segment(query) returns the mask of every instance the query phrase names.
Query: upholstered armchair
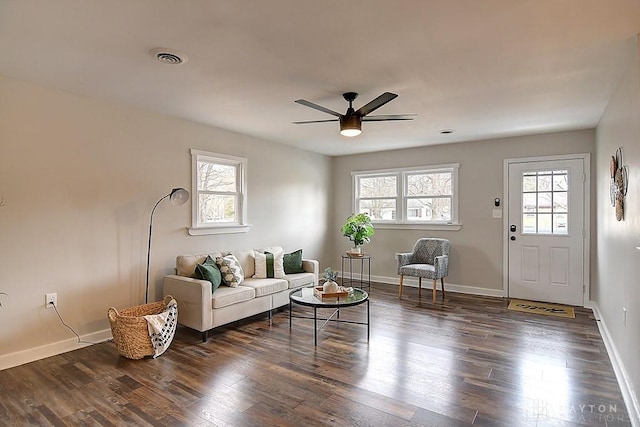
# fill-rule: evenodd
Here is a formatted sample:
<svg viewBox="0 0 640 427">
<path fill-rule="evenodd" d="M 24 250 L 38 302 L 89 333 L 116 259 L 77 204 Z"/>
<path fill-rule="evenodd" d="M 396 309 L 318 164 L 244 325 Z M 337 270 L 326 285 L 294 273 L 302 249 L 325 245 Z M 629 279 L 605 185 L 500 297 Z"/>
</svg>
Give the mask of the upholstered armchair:
<svg viewBox="0 0 640 427">
<path fill-rule="evenodd" d="M 448 274 L 448 259 L 450 247 L 450 243 L 448 239 L 428 238 L 422 238 L 417 240 L 412 252 L 408 253 L 401 253 L 397 254 L 398 268 L 398 274 L 400 275 L 399 290 L 399 298 L 402 298 L 402 289 L 404 276 L 418 277 L 419 291 L 419 296 L 421 299 L 421 282 L 422 278 L 433 279 L 433 303 L 436 303 L 436 281 L 440 278 L 442 290 L 443 300 L 445 295 L 444 279 Z"/>
</svg>

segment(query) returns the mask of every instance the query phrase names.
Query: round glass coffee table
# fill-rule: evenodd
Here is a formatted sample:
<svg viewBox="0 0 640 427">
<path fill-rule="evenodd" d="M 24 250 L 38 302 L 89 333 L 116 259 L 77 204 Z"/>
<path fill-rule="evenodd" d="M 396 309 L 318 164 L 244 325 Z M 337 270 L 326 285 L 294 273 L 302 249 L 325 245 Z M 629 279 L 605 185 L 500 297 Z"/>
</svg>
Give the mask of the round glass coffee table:
<svg viewBox="0 0 640 427">
<path fill-rule="evenodd" d="M 363 325 L 367 325 L 367 340 L 369 340 L 370 334 L 370 321 L 369 298 L 368 293 L 361 289 L 354 288 L 352 293 L 345 297 L 331 298 L 319 298 L 315 296 L 313 287 L 296 289 L 289 294 L 289 311 L 290 329 L 292 328 L 292 317 L 314 319 L 314 345 L 317 345 L 317 333 L 330 321 Z M 366 303 L 367 311 L 366 322 L 360 322 L 340 319 L 339 314 L 340 309 L 360 305 Z M 292 304 L 295 304 L 311 307 L 313 308 L 313 316 L 301 316 L 292 314 Z M 318 309 L 331 308 L 335 309 L 328 318 L 318 318 Z M 320 327 L 318 327 L 318 320 L 324 321 Z"/>
</svg>

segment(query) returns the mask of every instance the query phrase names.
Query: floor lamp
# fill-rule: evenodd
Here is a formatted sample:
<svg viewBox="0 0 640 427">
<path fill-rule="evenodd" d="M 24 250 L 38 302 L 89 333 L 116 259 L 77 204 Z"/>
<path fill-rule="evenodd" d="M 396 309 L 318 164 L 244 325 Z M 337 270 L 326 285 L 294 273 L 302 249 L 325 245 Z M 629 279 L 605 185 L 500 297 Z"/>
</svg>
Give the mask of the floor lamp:
<svg viewBox="0 0 640 427">
<path fill-rule="evenodd" d="M 148 303 L 149 281 L 150 253 L 152 237 L 153 217 L 156 209 L 162 200 L 169 198 L 172 205 L 177 206 L 181 205 L 187 202 L 189 198 L 190 194 L 186 189 L 182 188 L 173 188 L 171 192 L 160 199 L 158 201 L 153 208 L 151 212 L 150 219 L 148 243 L 147 261 L 146 268 L 146 281 L 145 300 L 145 304 Z"/>
</svg>

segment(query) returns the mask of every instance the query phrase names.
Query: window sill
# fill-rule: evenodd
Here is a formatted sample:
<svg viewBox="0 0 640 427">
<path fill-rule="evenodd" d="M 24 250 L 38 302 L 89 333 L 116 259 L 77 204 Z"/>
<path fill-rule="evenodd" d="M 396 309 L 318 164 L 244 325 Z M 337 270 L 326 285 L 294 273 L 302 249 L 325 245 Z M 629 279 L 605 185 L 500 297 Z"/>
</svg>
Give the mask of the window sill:
<svg viewBox="0 0 640 427">
<path fill-rule="evenodd" d="M 390 229 L 405 230 L 409 229 L 420 230 L 429 230 L 452 231 L 459 231 L 462 227 L 461 223 L 442 224 L 438 224 L 404 223 L 401 224 L 397 223 L 393 224 L 387 223 L 374 223 L 374 229 Z"/>
<path fill-rule="evenodd" d="M 235 225 L 230 225 L 207 227 L 192 227 L 188 228 L 188 233 L 193 236 L 204 235 L 212 235 L 227 234 L 244 233 L 248 232 L 251 226 L 252 225 L 243 225 L 233 224 Z"/>
</svg>

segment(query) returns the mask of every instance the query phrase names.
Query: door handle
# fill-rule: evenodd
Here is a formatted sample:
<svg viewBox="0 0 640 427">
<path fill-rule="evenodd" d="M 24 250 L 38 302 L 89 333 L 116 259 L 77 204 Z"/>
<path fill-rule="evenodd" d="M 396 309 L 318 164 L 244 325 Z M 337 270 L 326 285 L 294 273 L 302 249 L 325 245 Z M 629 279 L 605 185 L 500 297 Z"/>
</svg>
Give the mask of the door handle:
<svg viewBox="0 0 640 427">
<path fill-rule="evenodd" d="M 513 224 L 510 227 L 510 232 L 516 232 L 517 227 L 515 226 L 517 225 Z"/>
</svg>

